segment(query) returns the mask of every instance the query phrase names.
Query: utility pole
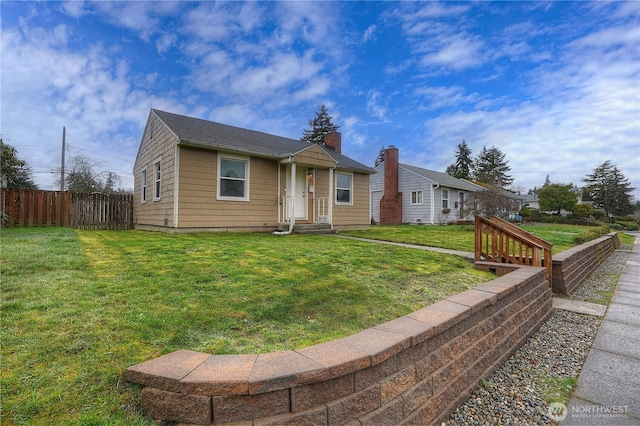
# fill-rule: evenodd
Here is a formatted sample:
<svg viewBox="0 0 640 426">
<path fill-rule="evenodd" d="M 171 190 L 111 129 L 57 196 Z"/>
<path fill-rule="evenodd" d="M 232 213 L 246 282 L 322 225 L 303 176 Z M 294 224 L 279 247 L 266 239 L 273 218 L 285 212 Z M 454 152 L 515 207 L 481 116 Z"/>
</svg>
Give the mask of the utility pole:
<svg viewBox="0 0 640 426">
<path fill-rule="evenodd" d="M 60 188 L 60 192 L 64 192 L 64 186 L 65 166 L 65 145 L 66 131 L 66 127 L 63 126 L 62 141 L 62 145 L 61 166 Z"/>
</svg>

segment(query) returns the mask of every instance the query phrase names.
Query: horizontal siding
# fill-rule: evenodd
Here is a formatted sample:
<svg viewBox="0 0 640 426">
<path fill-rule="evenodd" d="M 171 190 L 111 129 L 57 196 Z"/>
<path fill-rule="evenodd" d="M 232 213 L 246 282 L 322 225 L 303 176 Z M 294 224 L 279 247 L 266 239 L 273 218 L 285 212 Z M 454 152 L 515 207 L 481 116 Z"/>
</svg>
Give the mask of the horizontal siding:
<svg viewBox="0 0 640 426">
<path fill-rule="evenodd" d="M 383 163 L 375 167 L 376 174 L 371 175 L 371 191 L 379 191 L 384 192 L 384 163 Z"/>
<path fill-rule="evenodd" d="M 323 167 L 321 168 L 335 167 L 335 160 L 328 155 L 322 148 L 315 144 L 314 145 L 295 155 L 294 157 L 294 161 L 299 164 L 311 167 Z"/>
<path fill-rule="evenodd" d="M 250 157 L 249 201 L 229 201 L 216 199 L 217 183 L 217 152 L 185 147 L 181 147 L 180 164 L 179 228 L 222 228 L 268 226 L 276 227 L 277 223 L 278 202 L 277 197 L 277 162 L 272 160 Z"/>
<path fill-rule="evenodd" d="M 384 162 L 373 169 L 377 172 L 371 176 L 371 210 L 372 220 L 376 223 L 380 223 L 380 201 L 384 193 Z"/>
<path fill-rule="evenodd" d="M 329 192 L 330 181 L 329 183 L 329 169 L 316 169 L 315 174 L 314 186 L 315 191 L 314 196 L 316 198 L 327 198 L 330 200 L 333 198 Z"/>
<path fill-rule="evenodd" d="M 372 220 L 376 223 L 380 223 L 380 202 L 382 198 L 383 194 L 383 191 L 372 191 L 371 193 L 371 197 L 372 203 L 371 210 Z"/>
<path fill-rule="evenodd" d="M 428 224 L 432 223 L 431 216 L 431 182 L 427 181 L 425 178 L 401 168 L 399 170 L 399 191 L 402 192 L 403 213 L 402 223 L 421 223 Z M 411 205 L 411 193 L 414 191 L 423 191 L 423 204 L 419 205 Z"/>
<path fill-rule="evenodd" d="M 176 138 L 156 115 L 151 113 L 145 128 L 134 168 L 134 223 L 138 225 L 173 226 L 174 200 L 175 154 Z M 157 201 L 153 201 L 153 190 L 154 186 L 153 173 L 154 162 L 157 158 L 161 158 L 161 198 Z M 142 171 L 146 165 L 147 172 L 147 203 L 141 203 L 142 181 Z"/>
<path fill-rule="evenodd" d="M 333 222 L 336 227 L 356 227 L 367 226 L 371 224 L 370 211 L 370 174 L 353 173 L 353 205 L 346 206 L 334 203 L 333 212 Z"/>
</svg>

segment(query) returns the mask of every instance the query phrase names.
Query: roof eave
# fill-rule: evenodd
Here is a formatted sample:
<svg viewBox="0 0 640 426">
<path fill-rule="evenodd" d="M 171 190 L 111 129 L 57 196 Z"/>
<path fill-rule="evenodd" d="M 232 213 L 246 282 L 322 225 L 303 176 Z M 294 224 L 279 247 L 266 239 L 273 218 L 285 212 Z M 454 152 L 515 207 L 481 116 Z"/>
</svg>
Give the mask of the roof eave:
<svg viewBox="0 0 640 426">
<path fill-rule="evenodd" d="M 233 146 L 222 144 L 211 144 L 198 141 L 189 140 L 184 138 L 179 140 L 178 144 L 181 146 L 198 148 L 203 149 L 229 152 L 237 154 L 248 155 L 256 157 L 280 160 L 282 159 L 286 159 L 293 155 L 292 153 L 274 154 L 261 153 L 239 149 Z"/>
</svg>

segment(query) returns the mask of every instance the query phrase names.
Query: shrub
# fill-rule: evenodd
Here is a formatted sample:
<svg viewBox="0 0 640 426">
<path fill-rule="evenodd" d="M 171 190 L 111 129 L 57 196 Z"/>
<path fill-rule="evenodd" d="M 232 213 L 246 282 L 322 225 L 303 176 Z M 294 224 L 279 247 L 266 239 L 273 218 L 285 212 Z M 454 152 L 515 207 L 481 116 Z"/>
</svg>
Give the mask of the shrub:
<svg viewBox="0 0 640 426">
<path fill-rule="evenodd" d="M 531 216 L 531 209 L 528 207 L 525 206 L 521 208 L 518 214 L 522 217 L 525 218 L 527 218 Z"/>
<path fill-rule="evenodd" d="M 573 211 L 573 215 L 579 218 L 586 218 L 590 217 L 593 211 L 594 210 L 592 205 L 588 204 L 579 204 L 574 207 Z"/>
<path fill-rule="evenodd" d="M 597 228 L 592 228 L 588 230 L 574 236 L 573 239 L 576 244 L 581 244 L 601 237 L 601 236 L 610 232 L 610 227 L 607 225 L 603 225 Z"/>
<path fill-rule="evenodd" d="M 636 231 L 640 229 L 635 221 L 630 222 L 622 221 L 616 221 L 616 223 L 612 224 L 612 228 L 617 229 L 631 231 Z"/>
<path fill-rule="evenodd" d="M 600 209 L 594 209 L 592 213 L 592 216 L 597 220 L 601 220 L 606 217 L 606 213 L 604 210 Z"/>
</svg>

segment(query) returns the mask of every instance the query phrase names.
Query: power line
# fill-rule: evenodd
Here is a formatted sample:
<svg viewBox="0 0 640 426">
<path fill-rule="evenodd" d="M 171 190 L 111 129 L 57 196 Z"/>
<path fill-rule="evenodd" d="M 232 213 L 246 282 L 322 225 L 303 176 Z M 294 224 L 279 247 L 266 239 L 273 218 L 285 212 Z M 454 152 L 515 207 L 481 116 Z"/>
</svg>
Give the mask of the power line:
<svg viewBox="0 0 640 426">
<path fill-rule="evenodd" d="M 125 158 L 112 156 L 90 150 L 84 148 L 80 148 L 72 147 L 71 145 L 67 144 L 67 149 L 70 150 L 82 151 L 87 152 L 98 155 L 102 157 L 106 157 L 119 160 L 126 161 L 132 161 L 131 158 Z"/>
</svg>

